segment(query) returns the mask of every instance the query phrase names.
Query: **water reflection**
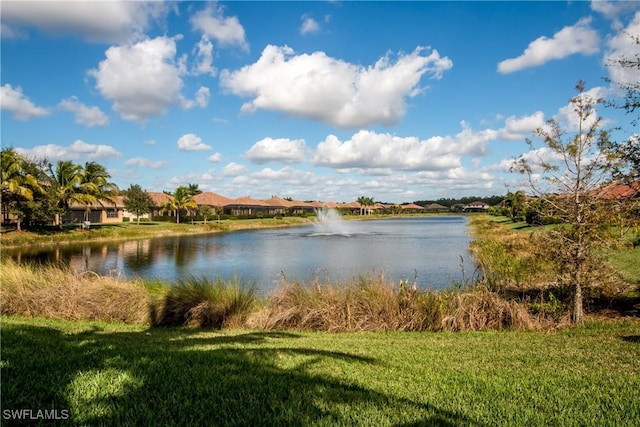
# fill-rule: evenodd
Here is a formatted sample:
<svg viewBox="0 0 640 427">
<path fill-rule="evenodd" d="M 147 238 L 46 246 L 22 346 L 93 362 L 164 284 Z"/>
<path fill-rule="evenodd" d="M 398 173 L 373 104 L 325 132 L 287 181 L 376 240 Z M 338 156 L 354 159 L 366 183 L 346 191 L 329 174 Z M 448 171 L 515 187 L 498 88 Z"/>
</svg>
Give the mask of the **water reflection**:
<svg viewBox="0 0 640 427">
<path fill-rule="evenodd" d="M 201 236 L 185 236 L 129 241 L 57 246 L 49 249 L 35 248 L 18 251 L 5 250 L 3 255 L 9 256 L 20 262 L 30 261 L 67 264 L 77 271 L 94 271 L 101 274 L 174 280 L 190 275 L 228 278 L 234 276 L 254 282 L 260 290 L 267 291 L 274 287 L 283 272 L 290 279 L 306 281 L 320 274 L 335 280 L 382 273 L 391 280 L 412 280 L 415 276 L 421 287 L 442 288 L 463 280 L 460 262 L 462 256 L 468 277 L 473 265 L 467 247 L 469 242 L 465 217 L 418 217 L 414 218 L 356 221 L 349 222 L 351 236 L 316 235 L 313 225 L 283 229 L 261 230 Z"/>
</svg>

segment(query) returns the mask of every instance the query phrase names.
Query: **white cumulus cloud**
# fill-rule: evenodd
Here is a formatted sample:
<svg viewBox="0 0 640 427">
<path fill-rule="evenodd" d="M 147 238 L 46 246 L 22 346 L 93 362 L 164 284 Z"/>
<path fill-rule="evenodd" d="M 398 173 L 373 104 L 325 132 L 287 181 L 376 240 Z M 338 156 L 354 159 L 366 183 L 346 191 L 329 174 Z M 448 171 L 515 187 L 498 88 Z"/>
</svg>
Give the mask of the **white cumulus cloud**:
<svg viewBox="0 0 640 427">
<path fill-rule="evenodd" d="M 122 42 L 140 37 L 151 25 L 154 21 L 158 21 L 166 16 L 170 9 L 168 3 L 153 1 L 129 1 L 123 0 L 101 1 L 88 1 L 8 1 L 2 3 L 2 16 L 3 34 L 10 31 L 19 34 L 24 34 L 24 28 L 36 28 L 50 33 L 61 34 L 77 34 L 90 41 Z"/>
<path fill-rule="evenodd" d="M 89 107 L 81 102 L 74 96 L 65 99 L 58 104 L 58 107 L 63 110 L 74 113 L 74 120 L 76 123 L 84 125 L 88 127 L 99 126 L 106 126 L 109 122 L 108 116 L 96 106 Z"/>
<path fill-rule="evenodd" d="M 207 157 L 207 159 L 208 161 L 216 163 L 221 161 L 222 159 L 222 154 L 218 152 L 219 153 L 215 153 Z"/>
<path fill-rule="evenodd" d="M 158 37 L 153 39 L 148 39 L 131 45 L 111 46 L 105 53 L 106 57 L 99 65 L 97 69 L 93 69 L 88 72 L 96 81 L 96 87 L 104 97 L 113 101 L 113 107 L 125 120 L 144 121 L 150 117 L 163 115 L 169 106 L 177 106 L 188 108 L 196 105 L 197 101 L 187 101 L 181 93 L 183 86 L 182 76 L 185 72 L 183 61 L 174 59 L 177 51 L 174 38 Z"/>
<path fill-rule="evenodd" d="M 223 168 L 223 176 L 232 177 L 236 177 L 244 174 L 246 170 L 246 167 L 242 165 L 235 162 L 232 162 L 228 164 Z"/>
<path fill-rule="evenodd" d="M 329 135 L 325 140 L 318 144 L 314 158 L 314 164 L 336 168 L 359 168 L 363 169 L 378 168 L 383 168 L 409 170 L 438 170 L 456 167 L 460 165 L 460 156 L 445 148 L 447 142 L 433 138 L 422 142 L 417 137 L 399 137 L 385 133 L 383 134 L 365 130 L 361 130 L 355 134 L 347 141 L 340 141 L 335 135 Z"/>
<path fill-rule="evenodd" d="M 196 63 L 192 69 L 192 73 L 197 75 L 204 74 L 208 74 L 214 77 L 217 73 L 217 69 L 213 65 L 213 45 L 207 36 L 202 36 L 201 40 L 197 44 L 194 49 L 196 56 Z"/>
<path fill-rule="evenodd" d="M 524 69 L 541 65 L 549 61 L 565 58 L 571 55 L 580 53 L 585 55 L 596 54 L 599 50 L 600 38 L 596 30 L 590 28 L 591 18 L 583 18 L 574 25 L 565 27 L 550 38 L 542 36 L 530 43 L 523 53 L 523 54 L 515 58 L 506 59 L 498 64 L 498 72 L 505 74 L 515 72 Z"/>
<path fill-rule="evenodd" d="M 81 140 L 77 140 L 68 146 L 63 146 L 52 144 L 37 146 L 30 149 L 16 148 L 17 151 L 29 157 L 43 159 L 50 161 L 65 160 L 85 160 L 92 161 L 118 157 L 122 154 L 112 147 L 107 145 L 99 144 L 91 144 Z"/>
<path fill-rule="evenodd" d="M 640 44 L 635 42 L 634 37 L 640 37 L 640 11 L 635 13 L 634 18 L 624 30 L 619 32 L 607 42 L 607 51 L 605 55 L 604 61 L 607 66 L 609 77 L 615 86 L 620 84 L 631 87 L 640 84 L 640 73 L 637 67 L 621 67 L 619 61 L 622 59 L 631 60 L 640 58 Z"/>
<path fill-rule="evenodd" d="M 202 139 L 196 135 L 192 133 L 188 133 L 180 137 L 177 142 L 178 148 L 183 151 L 204 151 L 211 150 L 212 147 L 208 145 L 203 143 Z"/>
<path fill-rule="evenodd" d="M 158 169 L 166 165 L 168 163 L 164 161 L 154 161 L 146 158 L 140 157 L 134 157 L 124 162 L 124 165 L 129 166 L 136 166 L 149 168 L 154 169 Z"/>
<path fill-rule="evenodd" d="M 236 45 L 244 50 L 248 50 L 249 46 L 246 40 L 245 31 L 238 18 L 234 16 L 230 17 L 224 16 L 224 8 L 218 5 L 212 4 L 208 4 L 204 9 L 197 12 L 190 19 L 193 28 L 200 31 L 207 38 L 216 40 L 220 46 L 231 46 Z"/>
<path fill-rule="evenodd" d="M 300 28 L 300 32 L 301 34 L 305 34 L 317 32 L 320 30 L 320 26 L 316 20 L 310 17 L 303 16 L 303 21 Z"/>
<path fill-rule="evenodd" d="M 304 139 L 294 139 L 282 138 L 274 139 L 267 137 L 255 143 L 246 153 L 246 157 L 251 161 L 255 163 L 264 163 L 272 161 L 278 161 L 286 163 L 290 163 L 301 162 L 305 160 L 307 148 Z"/>
<path fill-rule="evenodd" d="M 14 88 L 9 84 L 5 84 L 0 89 L 0 109 L 10 111 L 15 119 L 22 120 L 28 120 L 37 117 L 48 115 L 49 113 L 48 109 L 37 106 L 28 98 L 23 93 L 22 88 L 18 86 Z"/>
<path fill-rule="evenodd" d="M 613 26 L 618 29 L 624 27 L 620 19 L 622 15 L 626 14 L 628 12 L 633 12 L 638 11 L 638 3 L 633 1 L 615 1 L 597 0 L 591 2 L 591 9 L 602 14 L 613 22 Z"/>
<path fill-rule="evenodd" d="M 409 54 L 399 54 L 394 62 L 389 54 L 381 58 L 373 65 L 365 67 L 329 57 L 323 52 L 296 55 L 288 46 L 267 45 L 258 61 L 235 71 L 223 70 L 220 76 L 222 87 L 235 95 L 254 98 L 242 106 L 242 112 L 252 112 L 259 109 L 280 111 L 286 114 L 316 120 L 342 128 L 355 128 L 376 124 L 391 125 L 404 116 L 406 109 L 405 99 L 420 94 L 420 79 L 426 75 L 438 79 L 442 77 L 442 73 L 452 67 L 452 61 L 433 50 L 426 56 L 427 48 L 419 47 Z"/>
</svg>

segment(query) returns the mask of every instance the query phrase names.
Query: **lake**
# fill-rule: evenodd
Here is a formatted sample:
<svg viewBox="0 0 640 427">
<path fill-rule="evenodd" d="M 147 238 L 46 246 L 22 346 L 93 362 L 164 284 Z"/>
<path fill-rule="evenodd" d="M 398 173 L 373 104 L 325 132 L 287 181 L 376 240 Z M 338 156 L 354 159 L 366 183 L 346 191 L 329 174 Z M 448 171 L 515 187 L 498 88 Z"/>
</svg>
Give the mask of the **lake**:
<svg viewBox="0 0 640 427">
<path fill-rule="evenodd" d="M 396 218 L 355 221 L 344 221 L 339 218 L 320 217 L 316 224 L 285 228 L 242 231 L 205 235 L 158 238 L 130 241 L 58 246 L 54 248 L 23 251 L 4 250 L 4 254 L 22 262 L 29 261 L 67 263 L 78 271 L 90 270 L 101 274 L 130 278 L 138 277 L 174 280 L 191 276 L 202 276 L 230 278 L 236 276 L 255 285 L 259 292 L 265 294 L 277 286 L 283 275 L 288 279 L 307 281 L 317 278 L 334 281 L 383 274 L 386 279 L 415 281 L 422 289 L 443 289 L 470 279 L 476 268 L 468 250 L 467 219 L 462 216 L 443 216 Z"/>
</svg>

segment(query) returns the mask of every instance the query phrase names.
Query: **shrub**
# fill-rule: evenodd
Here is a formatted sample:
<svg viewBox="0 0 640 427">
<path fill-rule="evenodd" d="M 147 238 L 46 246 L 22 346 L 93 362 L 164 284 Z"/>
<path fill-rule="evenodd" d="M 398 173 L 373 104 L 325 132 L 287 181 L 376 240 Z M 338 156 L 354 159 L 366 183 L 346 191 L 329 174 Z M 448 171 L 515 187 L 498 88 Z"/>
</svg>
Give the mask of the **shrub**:
<svg viewBox="0 0 640 427">
<path fill-rule="evenodd" d="M 244 323 L 254 307 L 256 302 L 255 291 L 253 287 L 243 287 L 236 278 L 228 283 L 221 279 L 213 281 L 205 277 L 198 278 L 192 277 L 185 280 L 181 280 L 167 291 L 163 299 L 152 306 L 152 321 L 154 326 L 176 326 L 180 325 L 220 329 L 224 327 L 238 327 Z"/>
</svg>

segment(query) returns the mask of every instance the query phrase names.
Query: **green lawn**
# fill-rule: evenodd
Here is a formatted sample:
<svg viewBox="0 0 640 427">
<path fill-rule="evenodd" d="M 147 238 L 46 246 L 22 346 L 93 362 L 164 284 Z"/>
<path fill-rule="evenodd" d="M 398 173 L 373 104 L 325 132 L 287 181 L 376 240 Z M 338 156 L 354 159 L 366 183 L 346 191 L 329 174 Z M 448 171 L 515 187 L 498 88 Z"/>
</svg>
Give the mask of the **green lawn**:
<svg viewBox="0 0 640 427">
<path fill-rule="evenodd" d="M 633 248 L 626 247 L 620 250 L 612 250 L 608 252 L 607 260 L 614 268 L 620 272 L 620 276 L 627 282 L 633 284 L 640 284 L 640 245 Z M 514 222 L 509 218 L 502 216 L 488 216 L 487 214 L 486 218 L 492 221 L 503 225 L 507 228 L 513 230 L 526 232 L 528 233 L 543 230 L 553 226 L 529 226 L 525 221 Z"/>
<path fill-rule="evenodd" d="M 151 238 L 175 235 L 202 234 L 229 231 L 250 229 L 269 228 L 308 224 L 310 220 L 300 217 L 287 217 L 280 219 L 272 218 L 237 220 L 209 221 L 205 224 L 201 222 L 194 223 L 142 222 L 138 225 L 134 222 L 103 224 L 92 224 L 90 230 L 82 230 L 76 225 L 65 226 L 63 230 L 51 228 L 33 231 L 5 231 L 0 234 L 0 244 L 4 247 L 11 247 L 78 242 Z"/>
<path fill-rule="evenodd" d="M 640 321 L 600 322 L 554 332 L 408 333 L 367 333 L 345 334 L 248 331 L 208 331 L 166 328 L 147 329 L 141 326 L 2 317 L 2 415 L 9 409 L 54 409 L 70 411 L 69 423 L 85 425 L 370 425 L 374 426 L 395 425 L 512 425 L 534 426 L 562 425 L 625 426 L 640 425 Z"/>
</svg>

